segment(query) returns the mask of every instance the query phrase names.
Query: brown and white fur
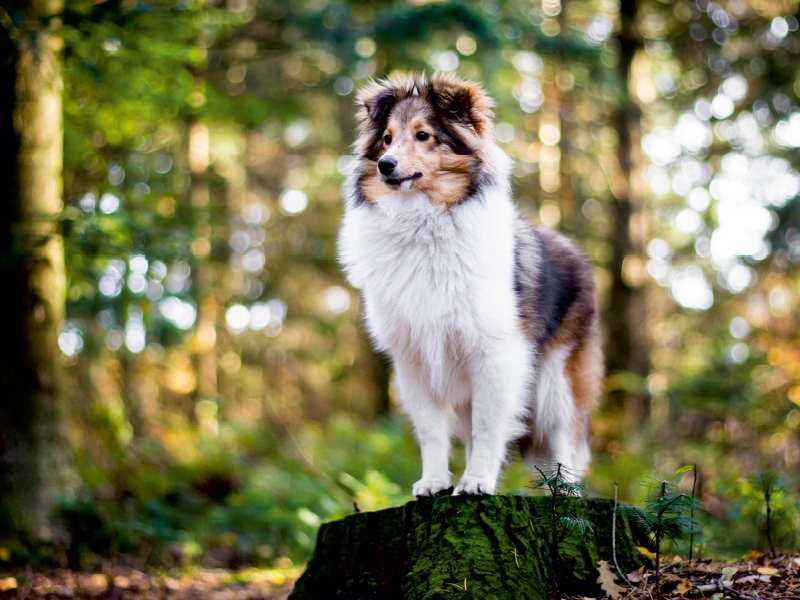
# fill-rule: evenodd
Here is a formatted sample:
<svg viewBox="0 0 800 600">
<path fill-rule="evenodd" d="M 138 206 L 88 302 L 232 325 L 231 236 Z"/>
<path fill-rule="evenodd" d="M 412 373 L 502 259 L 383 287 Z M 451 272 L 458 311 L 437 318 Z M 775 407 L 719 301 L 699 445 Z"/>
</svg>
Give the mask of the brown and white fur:
<svg viewBox="0 0 800 600">
<path fill-rule="evenodd" d="M 376 348 L 392 357 L 402 407 L 412 420 L 422 453 L 422 478 L 412 487 L 415 497 L 433 495 L 450 487 L 449 456 L 451 436 L 458 436 L 466 447 L 466 467 L 454 494 L 493 494 L 509 443 L 517 440 L 528 465 L 540 459 L 560 462 L 579 477 L 589 465 L 588 415 L 598 399 L 603 371 L 597 311 L 591 268 L 584 255 L 563 235 L 523 221 L 511 199 L 510 160 L 494 141 L 492 101 L 479 85 L 448 75 L 409 77 L 372 82 L 358 95 L 360 129 L 355 148 L 357 162 L 344 187 L 345 213 L 339 237 L 339 256 L 351 283 L 362 291 L 367 326 Z"/>
</svg>

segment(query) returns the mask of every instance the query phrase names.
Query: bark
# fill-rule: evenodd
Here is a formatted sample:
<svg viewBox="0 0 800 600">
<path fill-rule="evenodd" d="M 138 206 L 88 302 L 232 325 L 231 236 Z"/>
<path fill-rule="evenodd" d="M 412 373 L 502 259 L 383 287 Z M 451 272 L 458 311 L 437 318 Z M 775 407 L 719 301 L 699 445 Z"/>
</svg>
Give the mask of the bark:
<svg viewBox="0 0 800 600">
<path fill-rule="evenodd" d="M 291 598 L 297 600 L 324 598 L 380 599 L 384 600 L 449 598 L 454 592 L 460 597 L 502 600 L 547 599 L 550 591 L 550 546 L 547 533 L 536 525 L 549 510 L 550 498 L 514 496 L 447 497 L 414 501 L 402 507 L 377 512 L 356 514 L 322 526 L 318 534 L 316 549 L 306 571 L 298 581 Z M 594 523 L 595 529 L 573 544 L 562 544 L 557 578 L 559 591 L 566 594 L 600 597 L 604 594 L 597 585 L 599 559 L 611 562 L 613 500 L 565 498 L 571 513 Z M 646 561 L 637 550 L 629 524 L 621 515 L 617 515 L 616 532 L 617 560 L 625 573 L 638 569 Z"/>
<path fill-rule="evenodd" d="M 63 242 L 58 222 L 62 208 L 62 95 L 61 56 L 63 41 L 60 19 L 52 17 L 63 9 L 62 0 L 39 0 L 5 8 L 24 18 L 12 31 L 0 30 L 0 170 L 4 175 L 0 232 L 0 279 L 4 288 L 0 298 L 0 391 L 0 507 L 14 531 L 33 540 L 51 540 L 56 532 L 48 520 L 59 495 L 70 496 L 76 488 L 78 480 L 68 442 L 68 414 L 57 338 L 59 327 L 65 316 L 65 275 Z"/>
<path fill-rule="evenodd" d="M 636 383 L 615 394 L 616 408 L 624 409 L 633 424 L 641 422 L 647 414 L 647 400 L 642 386 L 649 371 L 649 345 L 647 339 L 645 290 L 642 282 L 626 280 L 624 265 L 626 259 L 642 260 L 642 241 L 632 236 L 632 223 L 638 219 L 642 200 L 636 197 L 636 188 L 632 180 L 635 153 L 639 138 L 640 111 L 629 90 L 631 70 L 634 58 L 641 45 L 640 39 L 635 30 L 637 0 L 622 0 L 620 6 L 620 33 L 618 37 L 620 44 L 619 75 L 622 85 L 622 96 L 613 119 L 619 137 L 617 157 L 621 185 L 614 186 L 614 226 L 610 242 L 613 251 L 611 265 L 612 280 L 606 317 L 607 331 L 607 370 L 609 374 L 622 372 L 634 374 Z"/>
</svg>

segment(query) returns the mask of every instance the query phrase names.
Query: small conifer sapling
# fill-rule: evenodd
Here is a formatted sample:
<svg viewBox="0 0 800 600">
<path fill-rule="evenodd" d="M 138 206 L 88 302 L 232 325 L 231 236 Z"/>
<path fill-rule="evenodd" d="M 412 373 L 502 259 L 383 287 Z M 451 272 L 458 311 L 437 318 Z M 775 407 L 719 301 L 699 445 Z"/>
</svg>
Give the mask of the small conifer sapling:
<svg viewBox="0 0 800 600">
<path fill-rule="evenodd" d="M 562 560 L 559 549 L 571 536 L 582 536 L 588 531 L 593 530 L 593 525 L 589 521 L 575 517 L 568 509 L 568 498 L 580 498 L 586 496 L 586 488 L 569 468 L 560 463 L 554 463 L 542 469 L 535 467 L 539 475 L 534 481 L 534 488 L 547 490 L 551 496 L 550 511 L 537 520 L 537 524 L 549 532 L 551 598 L 556 598 L 558 594 L 558 579 L 557 575 L 559 562 Z"/>
<path fill-rule="evenodd" d="M 766 515 L 765 532 L 768 544 L 770 548 L 771 554 L 774 558 L 776 552 L 772 536 L 772 520 L 775 507 L 774 502 L 784 494 L 785 490 L 781 485 L 780 478 L 778 474 L 773 471 L 767 470 L 759 474 L 754 474 L 749 477 L 750 484 L 763 500 L 766 508 Z"/>
<path fill-rule="evenodd" d="M 647 496 L 647 506 L 643 509 L 632 507 L 623 507 L 622 509 L 632 521 L 636 522 L 653 540 L 656 548 L 655 573 L 656 595 L 659 600 L 661 599 L 660 581 L 661 543 L 666 538 L 673 540 L 695 530 L 697 522 L 688 515 L 701 508 L 701 504 L 694 498 L 682 492 L 677 488 L 666 481 L 652 480 L 658 484 L 652 487 Z"/>
</svg>

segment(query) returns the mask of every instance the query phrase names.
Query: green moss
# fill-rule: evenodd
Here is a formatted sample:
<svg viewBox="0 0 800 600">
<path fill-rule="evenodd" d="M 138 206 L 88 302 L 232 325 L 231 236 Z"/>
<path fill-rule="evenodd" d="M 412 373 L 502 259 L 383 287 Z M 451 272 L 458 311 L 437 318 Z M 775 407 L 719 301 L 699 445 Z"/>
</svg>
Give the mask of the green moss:
<svg viewBox="0 0 800 600">
<path fill-rule="evenodd" d="M 325 598 L 382 599 L 414 599 L 464 598 L 510 600 L 547 598 L 549 565 L 547 539 L 542 531 L 533 531 L 541 512 L 549 510 L 549 497 L 488 496 L 484 497 L 446 497 L 420 500 L 395 509 L 352 515 L 342 520 L 325 524 L 320 529 L 314 555 L 291 597 L 296 600 Z M 594 523 L 595 529 L 573 544 L 562 544 L 558 578 L 561 591 L 593 597 L 602 595 L 596 583 L 598 560 L 611 561 L 611 524 L 613 503 L 609 499 L 569 499 L 571 513 Z M 617 515 L 617 559 L 624 573 L 641 567 L 644 559 L 636 549 L 628 522 Z"/>
</svg>

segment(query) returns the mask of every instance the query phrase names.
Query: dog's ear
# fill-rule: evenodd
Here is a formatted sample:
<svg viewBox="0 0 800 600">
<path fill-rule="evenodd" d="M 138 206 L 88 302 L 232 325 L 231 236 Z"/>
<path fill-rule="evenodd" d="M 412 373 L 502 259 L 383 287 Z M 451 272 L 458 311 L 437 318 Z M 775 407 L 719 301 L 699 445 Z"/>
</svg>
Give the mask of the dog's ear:
<svg viewBox="0 0 800 600">
<path fill-rule="evenodd" d="M 354 146 L 355 152 L 359 155 L 375 159 L 380 155 L 382 146 L 382 136 L 389 116 L 394 106 L 397 102 L 397 87 L 391 80 L 382 80 L 380 81 L 372 81 L 359 91 L 356 98 L 359 109 L 357 115 L 359 123 L 359 134 Z"/>
<path fill-rule="evenodd" d="M 426 87 L 430 101 L 441 116 L 455 125 L 469 126 L 481 139 L 491 136 L 494 102 L 479 84 L 463 80 L 456 76 L 436 73 L 428 82 Z"/>
<path fill-rule="evenodd" d="M 358 92 L 356 101 L 359 106 L 357 117 L 359 121 L 359 135 L 354 146 L 355 151 L 362 156 L 375 158 L 381 153 L 383 133 L 390 115 L 397 103 L 407 97 L 420 94 L 421 85 L 417 78 L 401 75 L 397 75 L 388 79 L 377 81 L 372 81 Z"/>
<path fill-rule="evenodd" d="M 396 88 L 390 81 L 385 80 L 381 81 L 372 81 L 359 91 L 357 95 L 357 103 L 361 109 L 359 115 L 362 120 L 369 122 L 378 122 L 386 117 L 397 100 Z"/>
</svg>

